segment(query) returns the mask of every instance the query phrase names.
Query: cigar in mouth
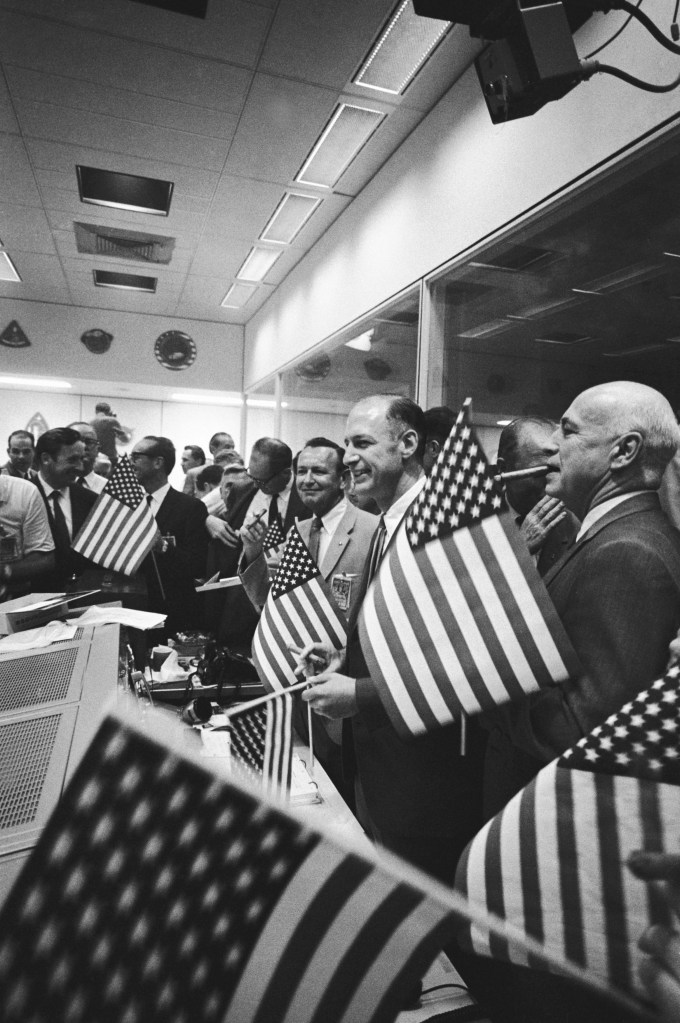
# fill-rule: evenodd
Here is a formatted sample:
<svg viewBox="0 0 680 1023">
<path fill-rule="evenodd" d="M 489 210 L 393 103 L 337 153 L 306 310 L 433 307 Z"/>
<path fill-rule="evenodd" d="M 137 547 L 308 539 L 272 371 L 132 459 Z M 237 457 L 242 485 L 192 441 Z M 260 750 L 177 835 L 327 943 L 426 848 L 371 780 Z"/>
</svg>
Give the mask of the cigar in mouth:
<svg viewBox="0 0 680 1023">
<path fill-rule="evenodd" d="M 532 477 L 538 477 L 546 475 L 550 471 L 548 465 L 539 465 L 530 468 L 522 469 L 496 474 L 493 481 L 500 483 L 509 480 Z"/>
</svg>

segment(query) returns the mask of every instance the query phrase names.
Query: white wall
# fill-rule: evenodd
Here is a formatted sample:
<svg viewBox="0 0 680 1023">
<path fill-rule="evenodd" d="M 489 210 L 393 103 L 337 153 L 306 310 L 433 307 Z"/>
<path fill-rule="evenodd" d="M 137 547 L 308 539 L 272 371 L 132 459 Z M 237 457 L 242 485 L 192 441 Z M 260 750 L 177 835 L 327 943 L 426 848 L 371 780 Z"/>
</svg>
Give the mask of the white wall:
<svg viewBox="0 0 680 1023">
<path fill-rule="evenodd" d="M 181 389 L 202 388 L 241 392 L 243 365 L 243 326 L 213 323 L 107 310 L 0 299 L 0 332 L 13 320 L 17 321 L 31 342 L 31 348 L 0 348 L 0 373 L 59 376 L 71 380 L 100 379 L 105 390 L 105 382 L 124 382 Z M 193 338 L 198 351 L 194 364 L 180 371 L 165 369 L 154 356 L 154 343 L 161 334 L 169 330 L 183 331 Z M 95 328 L 108 331 L 115 337 L 108 352 L 99 356 L 91 354 L 79 339 L 83 332 Z"/>
<path fill-rule="evenodd" d="M 668 118 L 677 116 L 680 92 L 658 95 L 640 91 L 612 77 L 600 74 L 529 118 L 494 126 L 490 120 L 473 67 L 459 80 L 246 326 L 245 385 L 248 389 L 346 325 L 541 201 Z M 677 59 L 657 43 L 634 21 L 599 59 L 654 82 L 669 82 L 677 75 Z M 611 35 L 626 17 L 619 11 L 606 16 L 596 15 L 576 37 L 578 54 L 584 56 Z M 651 15 L 663 28 L 671 24 L 673 5 L 672 0 L 657 0 Z"/>
</svg>

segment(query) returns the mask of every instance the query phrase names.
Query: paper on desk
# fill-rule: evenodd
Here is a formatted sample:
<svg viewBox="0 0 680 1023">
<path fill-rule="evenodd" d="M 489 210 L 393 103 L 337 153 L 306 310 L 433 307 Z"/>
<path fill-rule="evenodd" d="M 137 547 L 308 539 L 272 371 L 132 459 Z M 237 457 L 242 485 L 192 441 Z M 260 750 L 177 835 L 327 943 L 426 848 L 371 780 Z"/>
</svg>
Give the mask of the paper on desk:
<svg viewBox="0 0 680 1023">
<path fill-rule="evenodd" d="M 126 626 L 143 630 L 158 628 L 164 624 L 166 616 L 162 614 L 137 610 L 127 608 L 91 606 L 80 616 L 74 619 L 68 619 L 69 623 L 81 625 L 121 624 Z"/>
<path fill-rule="evenodd" d="M 177 652 L 173 649 L 163 662 L 157 674 L 158 679 L 162 682 L 181 681 L 186 680 L 189 676 L 190 672 L 180 666 Z"/>
<path fill-rule="evenodd" d="M 61 621 L 53 621 L 44 626 L 9 635 L 0 640 L 0 653 L 6 653 L 49 646 L 53 643 L 74 638 L 76 631 L 76 625 L 71 625 Z"/>
</svg>

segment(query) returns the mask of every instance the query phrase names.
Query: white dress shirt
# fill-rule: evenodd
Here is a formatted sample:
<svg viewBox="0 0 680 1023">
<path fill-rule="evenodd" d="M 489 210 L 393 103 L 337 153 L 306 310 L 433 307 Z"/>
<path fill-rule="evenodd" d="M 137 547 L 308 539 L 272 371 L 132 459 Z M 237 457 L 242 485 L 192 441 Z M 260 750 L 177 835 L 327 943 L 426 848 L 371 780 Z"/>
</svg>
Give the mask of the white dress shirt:
<svg viewBox="0 0 680 1023">
<path fill-rule="evenodd" d="M 575 542 L 579 541 L 593 525 L 609 511 L 621 503 L 637 495 L 648 492 L 643 490 L 637 490 L 617 495 L 601 503 L 596 505 L 588 511 L 582 522 L 576 537 Z"/>
<path fill-rule="evenodd" d="M 73 518 L 70 491 L 68 486 L 58 491 L 61 496 L 59 502 L 67 527 L 70 537 L 73 538 Z M 50 495 L 56 490 L 45 479 L 39 472 L 39 479 L 47 498 L 50 509 L 53 513 L 54 505 Z"/>
</svg>

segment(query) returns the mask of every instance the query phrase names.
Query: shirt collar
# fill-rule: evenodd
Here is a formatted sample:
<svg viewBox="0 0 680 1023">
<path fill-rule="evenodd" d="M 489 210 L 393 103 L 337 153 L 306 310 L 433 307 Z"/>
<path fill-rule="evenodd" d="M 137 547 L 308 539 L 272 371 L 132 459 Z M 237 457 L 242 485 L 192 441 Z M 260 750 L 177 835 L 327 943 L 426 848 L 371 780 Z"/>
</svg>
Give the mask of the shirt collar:
<svg viewBox="0 0 680 1023">
<path fill-rule="evenodd" d="M 57 489 L 60 494 L 65 495 L 68 491 L 68 486 L 60 489 L 54 487 L 47 482 L 41 473 L 39 473 L 39 478 L 45 494 L 49 498 L 53 491 Z"/>
<path fill-rule="evenodd" d="M 386 541 L 390 541 L 406 512 L 423 488 L 427 478 L 424 473 L 398 500 L 394 502 L 384 514 L 384 519 L 386 531 Z"/>
<path fill-rule="evenodd" d="M 583 520 L 575 540 L 576 543 L 584 536 L 587 531 L 609 511 L 623 502 L 631 498 L 640 494 L 648 492 L 643 490 L 637 490 L 616 495 L 601 503 L 596 505 L 588 511 Z"/>
<path fill-rule="evenodd" d="M 171 487 L 170 483 L 167 483 L 160 487 L 149 495 L 152 499 L 153 503 L 160 506 Z"/>
<path fill-rule="evenodd" d="M 324 529 L 330 534 L 334 532 L 347 509 L 348 503 L 346 498 L 342 498 L 339 502 L 330 509 L 325 515 L 320 518 Z"/>
</svg>

